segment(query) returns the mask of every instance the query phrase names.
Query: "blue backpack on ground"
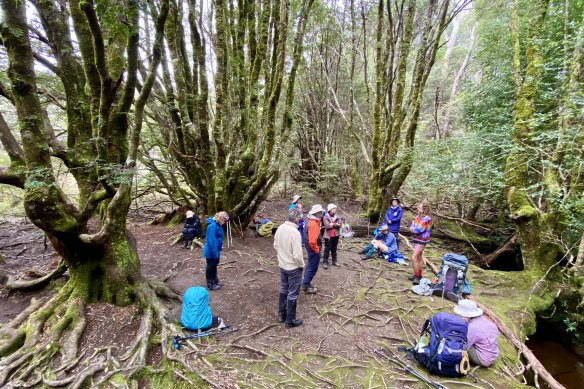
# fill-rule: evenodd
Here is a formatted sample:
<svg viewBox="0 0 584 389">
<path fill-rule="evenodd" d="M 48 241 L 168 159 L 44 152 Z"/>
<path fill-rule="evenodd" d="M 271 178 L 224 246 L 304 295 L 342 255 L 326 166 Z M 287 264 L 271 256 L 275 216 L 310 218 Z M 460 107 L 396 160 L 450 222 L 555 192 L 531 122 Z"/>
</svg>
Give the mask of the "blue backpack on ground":
<svg viewBox="0 0 584 389">
<path fill-rule="evenodd" d="M 441 290 L 443 294 L 443 297 L 446 292 L 452 292 L 458 295 L 458 296 L 471 294 L 471 287 L 466 275 L 469 265 L 468 260 L 465 256 L 453 253 L 447 253 L 442 258 L 440 269 L 437 275 L 438 283 L 434 286 L 434 290 Z"/>
<path fill-rule="evenodd" d="M 181 318 L 181 325 L 187 329 L 192 330 L 202 330 L 210 328 L 212 325 L 212 314 L 208 300 L 208 292 L 206 288 L 198 286 L 188 288 L 184 294 Z"/>
<path fill-rule="evenodd" d="M 469 359 L 466 350 L 467 341 L 468 323 L 463 319 L 457 315 L 445 312 L 441 312 L 428 319 L 427 319 L 422 329 L 420 339 L 413 350 L 413 355 L 415 359 L 433 374 L 450 377 L 461 377 L 469 373 Z"/>
</svg>

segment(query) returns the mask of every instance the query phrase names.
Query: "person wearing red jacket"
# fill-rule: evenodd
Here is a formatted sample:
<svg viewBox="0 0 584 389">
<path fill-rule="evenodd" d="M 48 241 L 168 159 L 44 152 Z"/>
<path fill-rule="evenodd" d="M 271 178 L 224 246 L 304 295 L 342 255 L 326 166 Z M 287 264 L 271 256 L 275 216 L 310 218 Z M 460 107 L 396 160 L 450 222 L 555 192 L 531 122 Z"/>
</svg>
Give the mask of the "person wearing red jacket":
<svg viewBox="0 0 584 389">
<path fill-rule="evenodd" d="M 308 225 L 305 231 L 306 236 L 305 245 L 308 256 L 308 263 L 304 275 L 302 286 L 302 291 L 308 294 L 315 294 L 318 290 L 310 284 L 317 272 L 320 261 L 320 255 L 322 247 L 322 240 L 320 232 L 320 216 L 324 210 L 321 205 L 317 204 L 312 207 L 308 215 Z"/>
</svg>

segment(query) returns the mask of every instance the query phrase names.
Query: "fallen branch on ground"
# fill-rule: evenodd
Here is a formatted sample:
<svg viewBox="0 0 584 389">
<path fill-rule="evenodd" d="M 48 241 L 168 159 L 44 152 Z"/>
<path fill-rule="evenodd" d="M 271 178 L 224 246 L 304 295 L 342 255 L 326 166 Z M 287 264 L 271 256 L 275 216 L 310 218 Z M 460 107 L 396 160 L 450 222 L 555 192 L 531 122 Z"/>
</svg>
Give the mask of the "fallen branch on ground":
<svg viewBox="0 0 584 389">
<path fill-rule="evenodd" d="M 477 303 L 477 304 L 483 311 L 497 326 L 499 330 L 527 360 L 531 369 L 548 384 L 551 389 L 565 389 L 565 387 L 556 380 L 545 368 L 528 347 L 518 339 L 508 326 L 499 319 L 494 312 L 481 303 L 473 296 L 467 296 L 467 298 Z"/>
</svg>

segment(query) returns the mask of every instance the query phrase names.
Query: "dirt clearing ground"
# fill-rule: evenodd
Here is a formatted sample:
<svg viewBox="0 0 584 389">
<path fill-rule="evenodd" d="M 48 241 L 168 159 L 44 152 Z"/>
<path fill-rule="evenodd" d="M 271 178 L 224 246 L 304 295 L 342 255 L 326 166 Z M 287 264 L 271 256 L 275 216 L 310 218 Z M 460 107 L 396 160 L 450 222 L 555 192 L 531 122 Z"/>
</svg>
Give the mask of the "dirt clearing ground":
<svg viewBox="0 0 584 389">
<path fill-rule="evenodd" d="M 372 353 L 373 348 L 382 348 L 395 351 L 397 346 L 415 343 L 424 319 L 441 310 L 451 310 L 454 304 L 441 299 L 417 296 L 410 291 L 411 285 L 406 279 L 411 267 L 386 263 L 380 260 L 361 261 L 357 252 L 365 240 L 345 240 L 339 248 L 340 268 L 319 269 L 313 283 L 320 291 L 315 295 L 300 294 L 297 316 L 305 321 L 300 328 L 287 329 L 277 322 L 277 305 L 279 282 L 277 261 L 271 238 L 253 239 L 251 231 L 244 231 L 245 239 L 239 238 L 239 231 L 234 231 L 233 248 L 227 248 L 225 243 L 218 275 L 225 287 L 209 294 L 213 314 L 221 316 L 230 324 L 241 328 L 239 332 L 199 340 L 194 343 L 196 350 L 187 345 L 179 351 L 204 362 L 212 373 L 206 376 L 219 387 L 282 388 L 317 388 L 332 387 L 355 388 L 405 388 L 424 387 L 421 383 L 391 363 Z M 144 276 L 166 279 L 180 295 L 192 285 L 205 285 L 205 262 L 200 248 L 190 251 L 170 244 L 180 231 L 180 226 L 166 227 L 130 222 L 128 228 L 136 235 Z M 91 304 L 87 312 L 88 324 L 81 347 L 89 353 L 106 343 L 113 346 L 115 355 L 122 355 L 139 326 L 140 313 L 136 307 L 121 308 L 105 304 Z M 44 249 L 41 231 L 31 226 L 6 222 L 0 225 L 0 246 L 5 260 L 4 273 L 14 276 L 32 268 L 45 272 L 56 260 L 50 248 Z M 450 387 L 507 388 L 518 384 L 510 377 L 516 369 L 516 355 L 507 341 L 501 338 L 500 343 L 504 355 L 493 369 L 476 369 L 471 377 L 460 380 L 432 378 Z M 39 297 L 52 292 L 10 293 L 0 286 L 0 322 L 6 322 L 27 306 L 32 296 Z M 441 242 L 433 241 L 427 256 L 435 259 L 444 253 Z M 477 282 L 472 284 L 480 298 L 482 285 Z M 159 357 L 159 350 L 153 349 L 150 356 L 154 361 Z M 420 372 L 421 367 L 413 363 Z"/>
</svg>

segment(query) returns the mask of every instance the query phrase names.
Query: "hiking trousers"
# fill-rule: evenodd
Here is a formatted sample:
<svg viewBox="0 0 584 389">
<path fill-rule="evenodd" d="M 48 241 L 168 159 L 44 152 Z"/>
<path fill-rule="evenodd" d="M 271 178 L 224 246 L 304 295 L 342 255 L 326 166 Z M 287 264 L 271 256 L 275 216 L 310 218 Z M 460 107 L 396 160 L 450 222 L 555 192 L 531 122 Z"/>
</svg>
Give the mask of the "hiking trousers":
<svg viewBox="0 0 584 389">
<path fill-rule="evenodd" d="M 306 267 L 306 270 L 304 274 L 304 278 L 302 283 L 302 287 L 308 287 L 314 277 L 317 273 L 320 262 L 320 250 L 317 254 L 311 249 L 309 245 L 305 245 L 308 256 L 308 263 Z"/>
<path fill-rule="evenodd" d="M 324 239 L 325 243 L 325 245 L 323 257 L 323 263 L 328 263 L 329 251 L 332 258 L 332 262 L 335 263 L 337 262 L 337 249 L 339 241 L 339 236 L 334 236 L 336 237 L 331 237 L 327 239 L 326 238 Z"/>
<path fill-rule="evenodd" d="M 220 259 L 218 258 L 206 258 L 207 263 L 206 268 L 206 280 L 208 285 L 211 284 L 215 284 L 219 283 L 219 280 L 217 276 L 217 269 Z"/>
<path fill-rule="evenodd" d="M 289 301 L 293 301 L 297 300 L 300 291 L 302 278 L 302 273 L 303 269 L 299 268 L 292 270 L 285 270 L 280 267 L 280 294 L 286 294 Z"/>
</svg>

